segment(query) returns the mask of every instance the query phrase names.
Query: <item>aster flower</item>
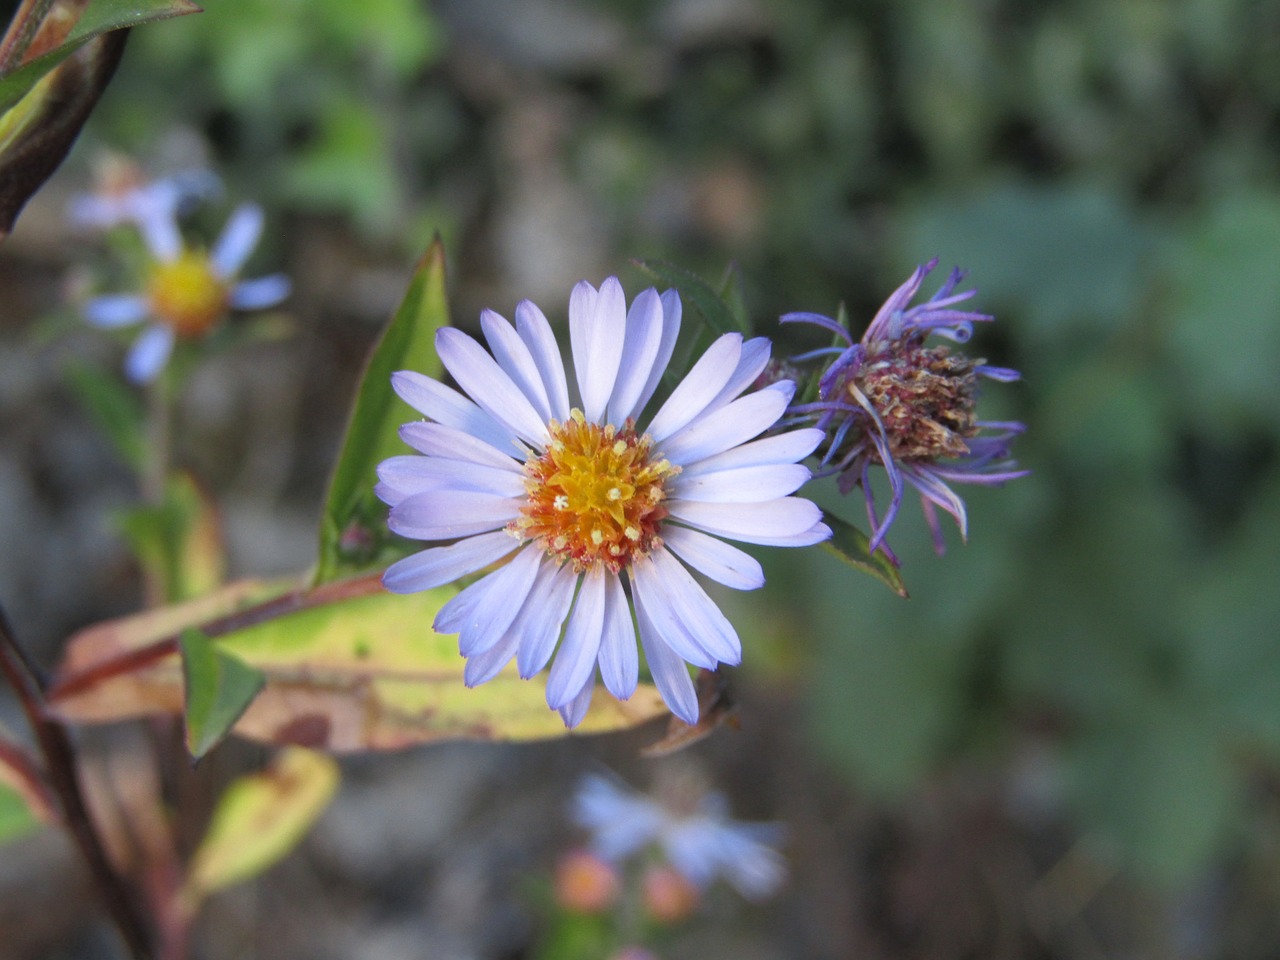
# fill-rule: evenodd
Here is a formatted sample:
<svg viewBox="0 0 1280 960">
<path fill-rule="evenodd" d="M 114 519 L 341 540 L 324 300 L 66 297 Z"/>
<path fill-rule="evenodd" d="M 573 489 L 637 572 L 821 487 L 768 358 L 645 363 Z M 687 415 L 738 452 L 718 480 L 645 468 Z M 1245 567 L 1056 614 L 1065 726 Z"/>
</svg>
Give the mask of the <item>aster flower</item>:
<svg viewBox="0 0 1280 960">
<path fill-rule="evenodd" d="M 263 225 L 263 211 L 255 204 L 245 204 L 236 209 L 211 251 L 186 246 L 173 217 L 153 217 L 142 232 L 152 259 L 144 293 L 100 295 L 86 302 L 82 310 L 88 323 L 101 328 L 117 328 L 150 321 L 129 351 L 125 364 L 126 376 L 136 384 L 153 381 L 170 358 L 177 337 L 196 339 L 208 334 L 229 309 L 253 310 L 274 306 L 290 294 L 290 280 L 281 274 L 239 282 L 235 278 L 258 241 Z"/>
<path fill-rule="evenodd" d="M 978 421 L 975 411 L 979 377 L 1007 383 L 1020 379 L 1017 372 L 951 353 L 947 345 L 926 346 L 930 334 L 961 344 L 971 339 L 974 323 L 994 320 L 993 316 L 955 308 L 977 291 L 954 292 L 964 273 L 957 268 L 926 303 L 908 306 L 937 259 L 921 266 L 888 298 L 858 342 L 834 319 L 814 313 L 786 313 L 780 322 L 810 322 L 835 333 L 848 346 L 810 352 L 796 361 L 834 354 L 835 359 L 819 378 L 818 401 L 793 407 L 791 412 L 810 419 L 829 436 L 823 455 L 824 474 L 837 474 L 842 494 L 862 486 L 872 532 L 869 550 L 883 549 L 894 563 L 898 562 L 884 539 L 898 512 L 907 483 L 918 491 L 938 554 L 945 552 L 936 508 L 952 514 L 963 536 L 967 535 L 966 509 L 951 483 L 998 485 L 1027 474 L 1008 459 L 1012 439 L 1025 430 L 1023 423 Z M 871 468 L 884 467 L 893 494 L 883 516 L 878 515 L 870 480 Z"/>
<path fill-rule="evenodd" d="M 648 848 L 656 848 L 671 867 L 701 892 L 720 876 L 748 899 L 760 900 L 774 893 L 786 878 L 786 864 L 776 848 L 784 836 L 781 824 L 739 822 L 730 818 L 724 795 L 706 788 L 696 776 L 673 775 L 659 785 L 656 798 L 640 794 L 611 778 L 594 774 L 584 777 L 571 804 L 571 819 L 590 834 L 590 849 L 604 861 L 617 864 Z"/>
<path fill-rule="evenodd" d="M 645 290 L 628 310 L 621 284 L 611 277 L 597 290 L 585 281 L 574 287 L 568 309 L 576 399 L 549 323 L 533 302 L 517 305 L 515 326 L 487 309 L 480 322 L 492 355 L 468 335 L 449 327 L 436 334 L 437 354 L 465 395 L 415 372 L 393 374 L 393 387 L 428 420 L 404 425 L 400 436 L 420 454 L 394 457 L 379 465 L 377 493 L 390 506 L 389 527 L 408 538 L 442 542 L 389 566 L 382 583 L 394 593 L 439 587 L 505 559 L 500 568 L 465 588 L 441 610 L 433 625 L 440 633 L 458 633 L 468 686 L 487 682 L 515 657 L 521 677 L 532 677 L 552 660 L 545 698 L 571 728 L 584 717 L 594 688 L 597 662 L 605 686 L 616 698 L 629 698 L 638 683 L 637 631 L 656 685 L 674 714 L 691 724 L 698 719 L 697 701 L 686 663 L 710 669 L 740 662 L 741 646 L 735 630 L 684 565 L 734 589 L 756 589 L 765 581 L 758 561 L 718 537 L 758 544 L 803 547 L 831 536 L 816 505 L 792 495 L 811 475 L 799 462 L 816 448 L 823 433 L 812 427 L 754 440 L 779 421 L 795 389 L 786 381 L 741 397 L 770 359 L 769 341 L 725 334 L 708 349 L 642 431 L 635 426 L 671 358 L 682 314 L 678 294 Z"/>
</svg>

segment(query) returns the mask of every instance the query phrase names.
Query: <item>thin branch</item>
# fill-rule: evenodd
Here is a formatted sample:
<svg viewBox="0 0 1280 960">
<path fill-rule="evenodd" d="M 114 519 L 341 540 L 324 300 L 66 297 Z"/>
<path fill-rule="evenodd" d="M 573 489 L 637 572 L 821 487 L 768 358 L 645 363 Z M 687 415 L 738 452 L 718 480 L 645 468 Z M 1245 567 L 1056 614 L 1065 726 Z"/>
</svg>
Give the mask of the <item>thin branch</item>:
<svg viewBox="0 0 1280 960">
<path fill-rule="evenodd" d="M 50 783 L 58 799 L 63 820 L 87 864 L 107 910 L 133 956 L 138 960 L 152 960 L 153 954 L 147 925 L 127 884 L 111 863 L 85 802 L 80 785 L 73 748 L 65 729 L 48 711 L 40 676 L 14 637 L 4 611 L 0 607 L 0 668 L 17 695 L 43 755 Z"/>
</svg>

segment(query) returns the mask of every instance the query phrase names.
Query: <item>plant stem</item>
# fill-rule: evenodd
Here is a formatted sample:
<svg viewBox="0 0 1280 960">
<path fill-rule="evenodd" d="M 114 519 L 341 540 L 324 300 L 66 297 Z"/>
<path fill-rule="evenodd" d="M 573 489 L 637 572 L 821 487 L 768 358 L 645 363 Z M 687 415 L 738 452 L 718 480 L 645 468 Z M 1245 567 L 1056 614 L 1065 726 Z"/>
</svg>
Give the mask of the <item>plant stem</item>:
<svg viewBox="0 0 1280 960">
<path fill-rule="evenodd" d="M 58 799 L 63 821 L 85 860 L 106 908 L 135 960 L 152 960 L 153 954 L 147 925 L 127 884 L 111 863 L 84 799 L 75 762 L 74 749 L 64 727 L 47 710 L 41 673 L 16 641 L 4 611 L 0 607 L 0 668 L 17 695 L 43 755 L 50 783 Z"/>
</svg>

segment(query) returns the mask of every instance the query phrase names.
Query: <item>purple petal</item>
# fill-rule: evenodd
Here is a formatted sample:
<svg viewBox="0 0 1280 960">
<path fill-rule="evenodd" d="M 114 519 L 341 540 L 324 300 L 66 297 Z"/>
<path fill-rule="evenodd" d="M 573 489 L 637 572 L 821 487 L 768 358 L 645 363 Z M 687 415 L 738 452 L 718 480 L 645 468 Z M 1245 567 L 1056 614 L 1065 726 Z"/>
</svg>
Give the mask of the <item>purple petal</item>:
<svg viewBox="0 0 1280 960">
<path fill-rule="evenodd" d="M 608 405 L 608 421 L 619 425 L 638 414 L 637 405 L 651 373 L 661 345 L 663 330 L 663 305 L 656 290 L 650 287 L 636 297 L 627 315 L 626 332 L 618 374 Z"/>
<path fill-rule="evenodd" d="M 636 637 L 628 601 L 619 577 L 611 576 L 606 578 L 605 613 L 598 659 L 601 677 L 605 686 L 613 696 L 621 700 L 627 700 L 634 692 L 638 682 L 638 653 Z"/>
<path fill-rule="evenodd" d="M 566 704 L 558 710 L 566 727 L 570 729 L 575 728 L 584 718 L 589 708 L 594 692 L 594 670 L 583 685 L 581 691 Z"/>
<path fill-rule="evenodd" d="M 775 464 L 789 464 L 798 462 L 814 452 L 825 436 L 823 429 L 807 428 L 790 431 L 740 445 L 720 453 L 684 466 L 679 477 L 683 479 L 721 471 Z"/>
<path fill-rule="evenodd" d="M 584 685 L 593 674 L 600 646 L 606 610 L 606 577 L 612 576 L 599 566 L 595 566 L 585 573 L 561 643 L 549 673 L 546 694 L 547 704 L 553 709 L 564 707 L 580 693 Z"/>
<path fill-rule="evenodd" d="M 521 474 L 460 460 L 414 455 L 401 455 L 382 461 L 377 468 L 377 476 L 389 489 L 399 494 L 397 502 L 408 496 L 433 490 L 449 489 L 491 493 L 498 496 L 516 498 L 526 494 Z"/>
<path fill-rule="evenodd" d="M 506 556 L 519 546 L 518 542 L 503 530 L 464 539 L 452 545 L 425 549 L 390 565 L 383 574 L 382 583 L 388 591 L 399 594 L 412 593 L 439 587 L 480 569 Z"/>
<path fill-rule="evenodd" d="M 669 524 L 663 529 L 663 538 L 665 546 L 688 564 L 706 576 L 730 588 L 741 590 L 753 590 L 763 586 L 765 579 L 762 568 L 758 561 L 738 548 L 699 531 Z"/>
<path fill-rule="evenodd" d="M 545 421 L 540 417 L 531 402 L 497 363 L 474 339 L 454 328 L 446 327 L 436 333 L 437 352 L 442 362 L 458 384 L 483 410 L 512 433 L 541 448 L 550 440 Z"/>
<path fill-rule="evenodd" d="M 470 491 L 439 490 L 410 496 L 392 508 L 388 518 L 388 526 L 393 532 L 411 539 L 430 540 L 445 540 L 487 532 L 503 526 L 518 516 L 523 500 Z"/>
<path fill-rule="evenodd" d="M 729 380 L 721 390 L 708 404 L 702 415 L 712 412 L 724 406 L 749 388 L 760 376 L 768 364 L 771 354 L 771 343 L 767 338 L 757 337 L 744 342 L 737 367 Z"/>
<path fill-rule="evenodd" d="M 658 350 L 645 384 L 635 404 L 633 415 L 638 419 L 655 392 L 672 356 L 681 326 L 682 306 L 677 290 L 671 289 L 664 292 L 660 298 L 663 311 L 663 328 Z"/>
<path fill-rule="evenodd" d="M 505 634 L 529 595 L 544 556 L 541 549 L 525 547 L 506 565 L 466 588 L 441 608 L 432 626 L 438 633 L 458 633 L 459 652 L 466 658 L 489 649 Z"/>
<path fill-rule="evenodd" d="M 730 332 L 719 337 L 697 361 L 656 414 L 645 431 L 657 444 L 679 431 L 702 414 L 708 405 L 720 392 L 736 371 L 742 352 L 742 335 Z"/>
<path fill-rule="evenodd" d="M 157 324 L 148 327 L 141 333 L 130 348 L 125 361 L 125 372 L 128 379 L 135 383 L 142 384 L 151 382 L 157 377 L 167 362 L 172 352 L 175 341 L 175 334 L 172 328 L 165 325 Z"/>
<path fill-rule="evenodd" d="M 582 409 L 588 422 L 599 423 L 604 414 L 617 377 L 625 337 L 626 319 L 625 296 L 617 277 L 608 277 L 597 292 L 585 280 L 576 285 L 571 295 L 569 310 L 570 336 L 575 374 L 583 405 Z"/>
<path fill-rule="evenodd" d="M 840 337 L 847 344 L 851 345 L 853 341 L 845 328 L 835 320 L 824 315 L 808 312 L 794 312 L 781 315 L 779 322 L 784 324 L 800 322 L 813 324 L 819 326 Z"/>
<path fill-rule="evenodd" d="M 521 639 L 519 632 L 513 626 L 487 649 L 474 654 L 467 659 L 464 669 L 464 684 L 468 687 L 474 687 L 492 680 L 511 660 L 515 654 Z M 529 604 L 533 598 L 527 598 L 525 606 Z"/>
<path fill-rule="evenodd" d="M 210 253 L 210 264 L 215 275 L 225 281 L 238 274 L 256 245 L 261 234 L 264 218 L 262 209 L 255 204 L 243 204 L 234 211 Z"/>
<path fill-rule="evenodd" d="M 736 664 L 741 661 L 741 645 L 735 630 L 716 605 L 683 565 L 668 550 L 660 549 L 650 553 L 656 575 L 653 582 L 657 590 L 646 590 L 646 600 L 648 609 L 656 624 L 660 623 L 658 610 L 661 604 L 668 607 L 689 632 L 698 638 L 698 644 L 721 663 Z"/>
</svg>

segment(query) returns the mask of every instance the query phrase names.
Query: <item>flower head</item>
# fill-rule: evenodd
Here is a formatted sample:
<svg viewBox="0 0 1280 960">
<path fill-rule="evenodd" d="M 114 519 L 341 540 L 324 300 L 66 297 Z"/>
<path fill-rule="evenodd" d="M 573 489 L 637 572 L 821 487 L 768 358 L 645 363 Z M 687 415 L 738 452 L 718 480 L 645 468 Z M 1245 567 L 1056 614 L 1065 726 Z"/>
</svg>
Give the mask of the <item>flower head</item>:
<svg viewBox="0 0 1280 960">
<path fill-rule="evenodd" d="M 618 863 L 655 846 L 670 867 L 700 892 L 721 876 L 748 899 L 763 899 L 776 891 L 786 877 L 786 864 L 776 848 L 784 832 L 779 824 L 739 822 L 729 818 L 724 795 L 707 788 L 698 777 L 683 769 L 660 784 L 654 797 L 636 793 L 614 779 L 595 774 L 585 777 L 574 797 L 570 814 L 575 823 L 589 832 L 591 850 L 607 862 Z"/>
<path fill-rule="evenodd" d="M 986 422 L 978 419 L 975 410 L 980 377 L 1007 383 L 1019 379 L 1018 372 L 952 353 L 947 346 L 926 344 L 932 334 L 960 344 L 970 340 L 975 322 L 991 321 L 993 316 L 954 308 L 977 291 L 953 292 L 964 274 L 955 269 L 935 294 L 922 304 L 909 306 L 927 274 L 936 266 L 936 259 L 920 267 L 887 299 L 858 343 L 836 320 L 815 313 L 789 313 L 780 321 L 813 323 L 833 332 L 848 346 L 816 351 L 799 359 L 836 355 L 819 380 L 817 401 L 792 407 L 792 413 L 811 419 L 828 437 L 822 459 L 827 474 L 838 474 L 841 493 L 862 486 L 871 527 L 870 550 L 882 549 L 896 563 L 884 539 L 898 512 L 906 483 L 917 489 L 939 555 L 944 548 L 936 507 L 954 516 L 963 537 L 968 532 L 965 505 L 949 484 L 960 483 L 995 485 L 1026 475 L 1009 460 L 1011 440 L 1025 429 L 1018 422 Z M 884 467 L 893 496 L 882 517 L 876 509 L 869 473 L 874 466 Z"/>
<path fill-rule="evenodd" d="M 151 382 L 165 366 L 177 338 L 198 338 L 207 335 L 230 309 L 259 309 L 275 305 L 290 294 L 289 279 L 279 274 L 242 282 L 235 279 L 260 237 L 264 214 L 258 206 L 246 203 L 235 211 L 211 251 L 187 247 L 172 216 L 151 218 L 142 229 L 152 259 L 143 292 L 94 297 L 83 306 L 88 323 L 103 328 L 125 327 L 150 320 L 127 354 L 125 367 L 128 378 L 137 383 Z"/>
<path fill-rule="evenodd" d="M 135 161 L 110 152 L 95 165 L 94 187 L 91 192 L 74 195 L 68 205 L 67 216 L 72 225 L 81 229 L 105 230 L 124 225 L 136 226 L 143 234 L 170 229 L 167 225 L 197 201 L 218 195 L 222 189 L 219 179 L 208 170 L 192 169 L 153 179 L 148 178 Z"/>
<path fill-rule="evenodd" d="M 515 657 L 521 677 L 530 678 L 551 662 L 546 699 L 571 727 L 582 721 L 594 688 L 597 664 L 607 690 L 625 700 L 638 686 L 636 627 L 657 687 L 676 716 L 694 724 L 699 710 L 686 663 L 710 669 L 741 660 L 738 634 L 684 565 L 735 589 L 756 589 L 765 581 L 758 561 L 718 537 L 759 544 L 802 547 L 831 536 L 816 505 L 792 495 L 811 475 L 799 462 L 821 443 L 822 432 L 812 427 L 755 440 L 780 419 L 795 390 L 789 381 L 741 397 L 769 360 L 770 344 L 729 333 L 716 340 L 642 430 L 635 423 L 654 393 L 674 348 L 681 312 L 678 294 L 645 290 L 628 309 L 620 282 L 610 277 L 597 290 L 585 281 L 574 287 L 569 307 L 574 393 L 546 316 L 528 300 L 517 305 L 515 327 L 493 311 L 483 311 L 480 323 L 492 354 L 463 332 L 448 327 L 436 335 L 438 355 L 465 395 L 415 372 L 393 374 L 394 390 L 428 419 L 403 426 L 400 436 L 419 453 L 391 458 L 380 465 L 378 495 L 391 506 L 389 527 L 406 538 L 454 542 L 430 547 L 389 567 L 382 582 L 395 593 L 441 586 L 502 560 L 500 568 L 465 588 L 442 609 L 433 624 L 439 632 L 458 633 L 469 686 L 487 682 Z"/>
</svg>

